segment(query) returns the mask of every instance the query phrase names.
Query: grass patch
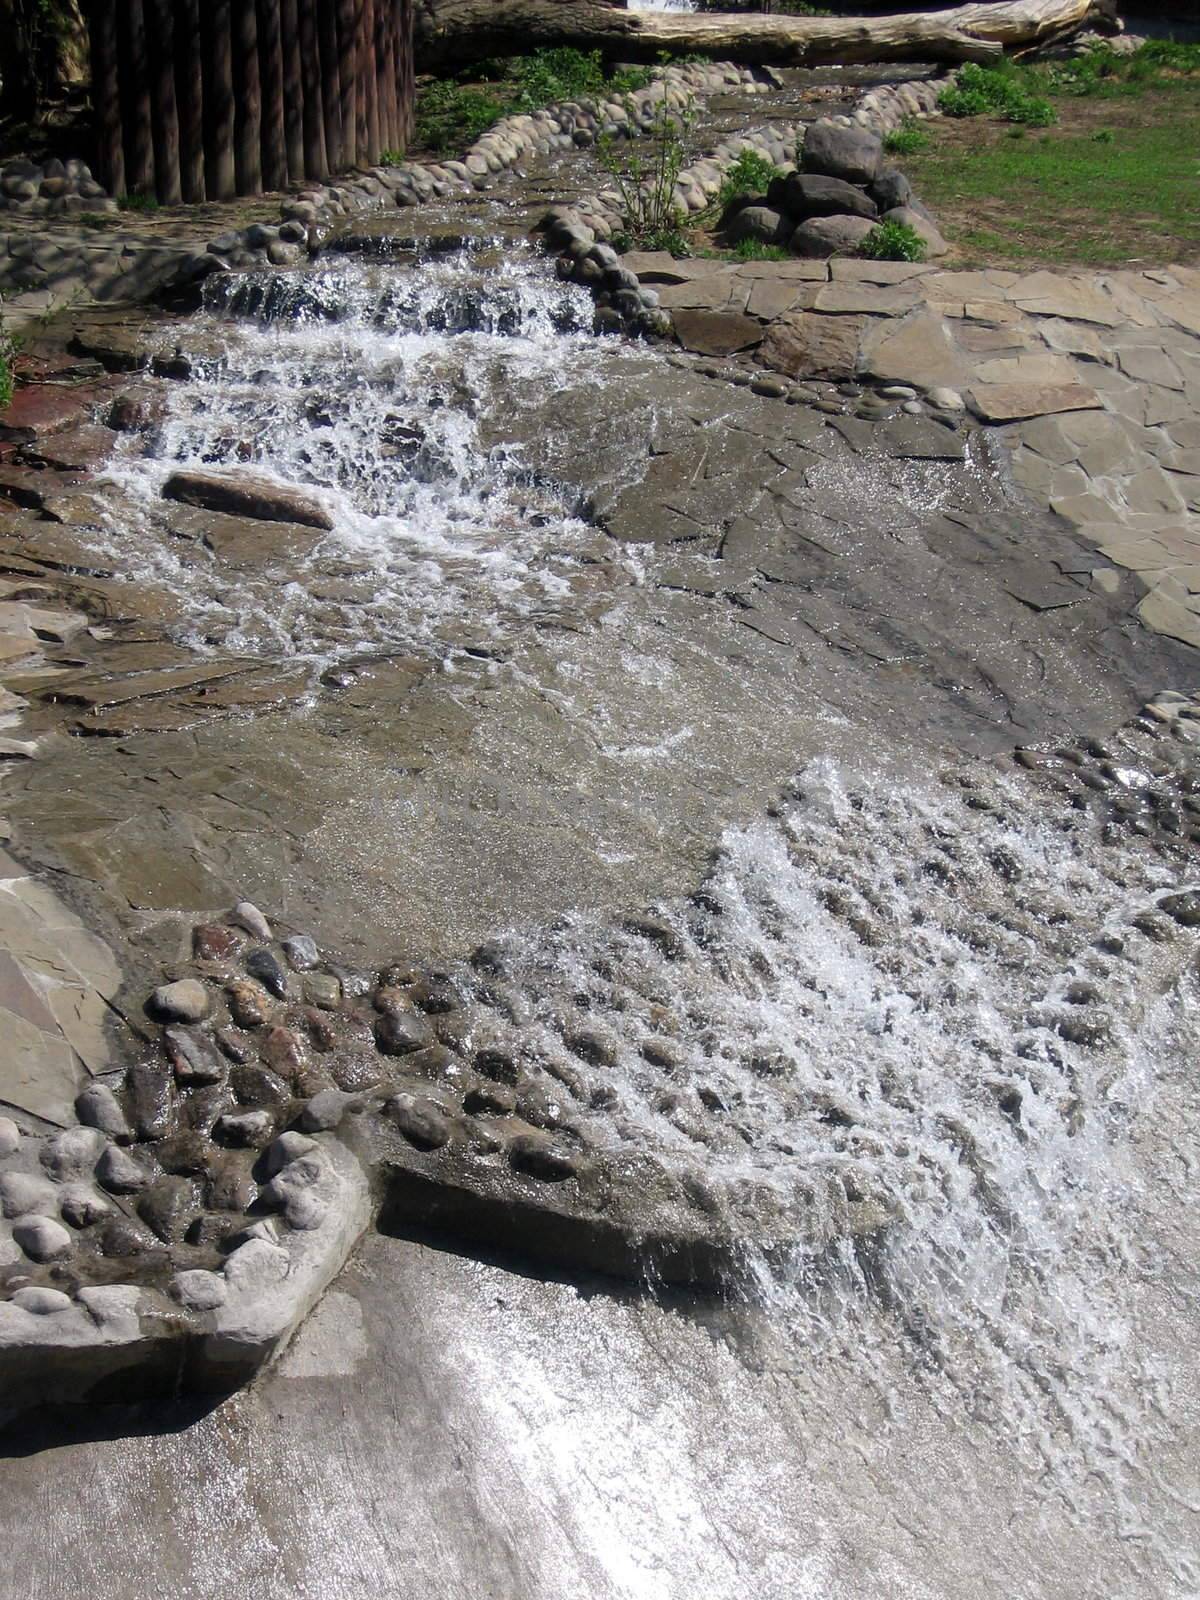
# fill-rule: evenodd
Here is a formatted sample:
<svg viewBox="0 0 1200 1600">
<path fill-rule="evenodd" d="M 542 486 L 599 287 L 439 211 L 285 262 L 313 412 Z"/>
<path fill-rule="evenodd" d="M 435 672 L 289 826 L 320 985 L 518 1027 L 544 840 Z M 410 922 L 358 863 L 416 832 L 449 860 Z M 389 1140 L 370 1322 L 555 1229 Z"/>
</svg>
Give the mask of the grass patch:
<svg viewBox="0 0 1200 1600">
<path fill-rule="evenodd" d="M 140 213 L 152 213 L 160 209 L 159 201 L 152 195 L 141 193 L 130 193 L 119 198 L 118 205 L 121 211 Z"/>
<path fill-rule="evenodd" d="M 649 68 L 626 68 L 607 76 L 600 51 L 584 52 L 571 48 L 539 50 L 527 56 L 482 61 L 460 76 L 433 80 L 421 87 L 417 101 L 415 120 L 415 147 L 440 155 L 459 154 L 505 115 L 530 112 L 550 105 L 583 97 L 620 96 L 646 86 L 654 75 Z"/>
<path fill-rule="evenodd" d="M 860 254 L 870 259 L 909 262 L 919 262 L 925 260 L 926 244 L 916 230 L 907 224 L 894 221 L 883 221 L 878 224 L 864 237 L 860 246 Z"/>
<path fill-rule="evenodd" d="M 927 130 L 912 119 L 905 119 L 898 128 L 892 130 L 884 136 L 883 143 L 886 152 L 898 155 L 910 155 L 927 147 L 930 142 L 930 136 Z"/>
<path fill-rule="evenodd" d="M 730 252 L 733 258 L 740 261 L 780 261 L 792 259 L 790 251 L 784 246 L 766 243 L 760 240 L 746 239 L 737 243 Z"/>
<path fill-rule="evenodd" d="M 1155 41 L 1127 57 L 1100 48 L 1078 59 L 1035 67 L 1009 66 L 1002 75 L 1018 80 L 1028 98 L 1036 88 L 1054 102 L 1055 127 L 1042 131 L 1026 122 L 1012 125 L 1004 107 L 941 124 L 927 147 L 909 154 L 904 167 L 924 200 L 932 207 L 947 238 L 969 259 L 1089 265 L 1152 265 L 1192 258 L 1200 248 L 1200 207 L 1196 203 L 1197 151 L 1200 147 L 1200 48 Z M 966 68 L 959 78 L 971 84 L 975 75 Z"/>
</svg>

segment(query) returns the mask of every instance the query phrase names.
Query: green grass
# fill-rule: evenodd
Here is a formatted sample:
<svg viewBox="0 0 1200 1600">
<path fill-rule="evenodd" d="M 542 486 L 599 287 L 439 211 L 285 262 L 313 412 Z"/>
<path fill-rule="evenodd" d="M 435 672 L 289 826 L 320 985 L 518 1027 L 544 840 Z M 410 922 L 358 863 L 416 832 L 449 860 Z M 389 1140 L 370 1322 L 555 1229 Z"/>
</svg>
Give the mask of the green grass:
<svg viewBox="0 0 1200 1600">
<path fill-rule="evenodd" d="M 143 193 L 130 193 L 119 198 L 118 203 L 119 209 L 123 211 L 142 213 L 156 212 L 160 208 L 158 200 L 154 196 Z"/>
<path fill-rule="evenodd" d="M 1104 46 L 1072 60 L 1029 67 L 1008 63 L 998 69 L 964 68 L 958 77 L 959 92 L 989 101 L 984 112 L 933 125 L 935 136 L 925 147 L 906 154 L 905 170 L 952 243 L 971 258 L 1099 265 L 1187 260 L 1200 248 L 1200 207 L 1197 203 L 1197 152 L 1200 148 L 1200 46 L 1153 41 L 1129 56 L 1120 56 Z M 1039 132 L 1040 112 L 1027 117 L 1019 109 L 1045 102 L 1053 127 Z"/>
<path fill-rule="evenodd" d="M 420 89 L 416 109 L 416 145 L 439 154 L 459 154 L 506 114 L 530 112 L 549 105 L 586 97 L 619 97 L 646 86 L 653 76 L 649 68 L 627 68 L 607 76 L 600 51 L 584 52 L 571 48 L 539 50 L 527 56 L 480 62 L 461 76 L 434 80 Z"/>
<path fill-rule="evenodd" d="M 790 251 L 783 246 L 766 243 L 760 240 L 744 239 L 732 248 L 731 254 L 734 259 L 741 261 L 779 261 L 792 259 Z"/>
<path fill-rule="evenodd" d="M 884 136 L 883 143 L 886 152 L 898 155 L 911 155 L 927 147 L 930 141 L 930 133 L 912 119 L 905 119 L 898 128 L 892 130 Z"/>
</svg>

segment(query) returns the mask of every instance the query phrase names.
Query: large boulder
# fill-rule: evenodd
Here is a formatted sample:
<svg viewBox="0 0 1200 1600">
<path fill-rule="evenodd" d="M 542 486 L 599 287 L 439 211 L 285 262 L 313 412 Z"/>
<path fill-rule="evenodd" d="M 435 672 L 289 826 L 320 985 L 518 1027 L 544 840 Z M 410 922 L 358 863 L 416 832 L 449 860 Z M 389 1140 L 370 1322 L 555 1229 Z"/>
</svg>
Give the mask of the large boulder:
<svg viewBox="0 0 1200 1600">
<path fill-rule="evenodd" d="M 875 219 L 878 213 L 877 204 L 862 189 L 840 179 L 805 173 L 792 173 L 772 181 L 768 195 L 769 204 L 777 207 L 799 221 L 817 216 L 854 215 Z"/>
<path fill-rule="evenodd" d="M 925 215 L 910 206 L 900 206 L 885 212 L 883 220 L 903 224 L 913 229 L 925 244 L 927 254 L 931 257 L 938 257 L 947 253 L 949 247 L 935 224 Z"/>
<path fill-rule="evenodd" d="M 906 176 L 897 168 L 887 167 L 882 170 L 870 187 L 869 194 L 880 212 L 884 212 L 910 203 L 913 193 L 911 184 Z"/>
<path fill-rule="evenodd" d="M 877 178 L 883 163 L 883 147 L 879 138 L 861 128 L 841 125 L 828 119 L 821 119 L 810 125 L 805 138 L 801 158 L 802 172 L 837 178 L 853 184 L 868 185 Z"/>
<path fill-rule="evenodd" d="M 851 215 L 834 215 L 813 218 L 799 225 L 791 236 L 790 247 L 793 254 L 804 258 L 823 259 L 838 254 L 855 253 L 868 233 L 872 231 L 875 223 L 866 217 Z"/>
<path fill-rule="evenodd" d="M 726 230 L 726 238 L 731 243 L 753 240 L 766 244 L 776 244 L 785 239 L 789 230 L 787 223 L 779 211 L 757 203 L 742 209 L 733 217 Z"/>
<path fill-rule="evenodd" d="M 335 524 L 329 512 L 316 498 L 296 489 L 242 472 L 221 473 L 185 470 L 170 475 L 162 490 L 163 497 L 207 510 L 269 521 L 287 522 L 324 530 L 331 530 Z"/>
</svg>

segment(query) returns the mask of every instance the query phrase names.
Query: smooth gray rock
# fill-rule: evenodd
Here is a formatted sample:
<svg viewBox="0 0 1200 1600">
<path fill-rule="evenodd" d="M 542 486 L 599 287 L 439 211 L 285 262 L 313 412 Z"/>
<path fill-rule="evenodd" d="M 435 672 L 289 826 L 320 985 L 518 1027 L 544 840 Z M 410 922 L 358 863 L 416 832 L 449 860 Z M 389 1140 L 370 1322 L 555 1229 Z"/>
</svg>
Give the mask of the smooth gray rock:
<svg viewBox="0 0 1200 1600">
<path fill-rule="evenodd" d="M 771 183 L 769 201 L 798 222 L 815 216 L 836 215 L 858 215 L 874 219 L 879 212 L 875 201 L 861 188 L 844 180 L 813 173 L 792 173 Z"/>
<path fill-rule="evenodd" d="M 767 244 L 777 243 L 784 237 L 787 224 L 781 212 L 765 205 L 758 204 L 744 207 L 731 220 L 726 230 L 726 237 L 732 244 L 752 239 Z"/>
<path fill-rule="evenodd" d="M 11 1118 L 5 1117 L 0 1117 L 0 1159 L 15 1153 L 19 1147 L 20 1139 L 20 1130 L 15 1122 Z"/>
<path fill-rule="evenodd" d="M 107 1145 L 105 1135 L 96 1128 L 79 1127 L 66 1130 L 46 1143 L 40 1153 L 41 1163 L 51 1177 L 60 1182 L 90 1174 Z"/>
<path fill-rule="evenodd" d="M 172 1291 L 181 1304 L 191 1309 L 199 1311 L 213 1310 L 225 1304 L 228 1296 L 228 1284 L 220 1274 L 202 1269 L 191 1269 L 177 1273 L 172 1282 Z"/>
<path fill-rule="evenodd" d="M 12 1302 L 27 1312 L 36 1315 L 52 1315 L 69 1309 L 71 1304 L 69 1296 L 62 1292 L 48 1287 L 29 1286 L 18 1290 L 12 1296 Z"/>
<path fill-rule="evenodd" d="M 883 148 L 879 137 L 859 128 L 842 126 L 827 119 L 821 119 L 808 126 L 801 156 L 801 171 L 844 180 L 852 184 L 870 185 L 878 176 L 883 160 Z"/>
<path fill-rule="evenodd" d="M 59 1221 L 45 1215 L 31 1215 L 22 1217 L 14 1223 L 12 1232 L 15 1241 L 30 1259 L 40 1263 L 56 1260 L 70 1253 L 73 1247 L 71 1235 Z"/>
<path fill-rule="evenodd" d="M 886 211 L 909 204 L 913 193 L 911 184 L 906 176 L 897 168 L 884 168 L 870 186 L 868 193 L 880 212 Z"/>
<path fill-rule="evenodd" d="M 336 1130 L 352 1106 L 361 1103 L 361 1096 L 335 1089 L 327 1089 L 319 1092 L 310 1099 L 300 1114 L 299 1125 L 304 1131 L 312 1133 Z"/>
<path fill-rule="evenodd" d="M 99 1130 L 111 1139 L 126 1143 L 132 1139 L 132 1132 L 124 1113 L 111 1089 L 105 1084 L 95 1083 L 80 1093 L 75 1102 L 76 1113 L 83 1124 Z"/>
<path fill-rule="evenodd" d="M 112 1211 L 111 1205 L 98 1191 L 83 1183 L 64 1185 L 60 1195 L 59 1207 L 62 1218 L 72 1226 L 78 1228 L 88 1227 L 110 1215 Z"/>
<path fill-rule="evenodd" d="M 319 1148 L 314 1140 L 295 1130 L 290 1130 L 281 1134 L 268 1149 L 265 1159 L 268 1173 L 273 1176 L 295 1161 Z"/>
<path fill-rule="evenodd" d="M 57 1192 L 54 1185 L 46 1178 L 37 1175 L 21 1173 L 8 1173 L 0 1176 L 0 1208 L 6 1218 L 14 1218 L 37 1213 L 54 1213 L 57 1209 Z"/>
<path fill-rule="evenodd" d="M 792 253 L 803 258 L 824 259 L 836 254 L 855 254 L 862 241 L 875 225 L 865 217 L 845 215 L 817 217 L 801 224 L 792 235 L 790 245 Z"/>
<path fill-rule="evenodd" d="M 150 1008 L 156 1016 L 174 1021 L 197 1022 L 206 1017 L 211 1007 L 211 1001 L 207 990 L 200 981 L 193 979 L 184 979 L 158 987 L 151 996 Z"/>
<path fill-rule="evenodd" d="M 104 1188 L 114 1193 L 137 1193 L 150 1183 L 150 1174 L 136 1159 L 125 1150 L 115 1145 L 109 1145 L 101 1157 L 96 1168 L 97 1180 Z"/>
<path fill-rule="evenodd" d="M 307 972 L 319 963 L 320 955 L 315 941 L 309 935 L 297 934 L 284 939 L 282 947 L 289 963 L 295 971 Z"/>
<path fill-rule="evenodd" d="M 270 941 L 272 937 L 270 925 L 261 911 L 250 901 L 241 901 L 234 907 L 230 920 L 253 936 L 265 942 Z"/>
<path fill-rule="evenodd" d="M 885 213 L 883 220 L 898 223 L 912 228 L 925 244 L 927 254 L 932 257 L 938 257 L 947 253 L 949 247 L 935 224 L 925 216 L 910 206 L 900 206 Z"/>
</svg>

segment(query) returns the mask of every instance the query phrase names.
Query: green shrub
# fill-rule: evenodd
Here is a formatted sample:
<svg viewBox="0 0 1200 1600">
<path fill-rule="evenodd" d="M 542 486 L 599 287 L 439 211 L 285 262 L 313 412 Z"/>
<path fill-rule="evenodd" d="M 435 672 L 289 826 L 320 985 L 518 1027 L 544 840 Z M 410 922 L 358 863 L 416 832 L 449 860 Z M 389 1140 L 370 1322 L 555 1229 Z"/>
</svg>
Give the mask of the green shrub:
<svg viewBox="0 0 1200 1600">
<path fill-rule="evenodd" d="M 607 79 L 600 50 L 582 52 L 569 46 L 537 51 L 530 55 L 514 58 L 506 75 L 514 86 L 513 107 L 518 111 L 529 112 L 554 103 L 601 95 L 624 94 L 646 86 L 651 81 L 652 73 L 649 69 L 627 68 Z"/>
<path fill-rule="evenodd" d="M 155 196 L 144 193 L 130 193 L 119 198 L 118 203 L 119 209 L 123 211 L 142 213 L 150 213 L 159 210 L 159 202 Z"/>
<path fill-rule="evenodd" d="M 970 62 L 958 72 L 955 84 L 942 91 L 938 103 L 944 114 L 958 118 L 992 114 L 1012 122 L 1033 126 L 1049 126 L 1058 119 L 1050 103 L 1032 93 L 1037 80 L 1026 70 L 1004 61 L 988 68 Z"/>
<path fill-rule="evenodd" d="M 505 113 L 502 102 L 484 89 L 447 79 L 434 81 L 422 90 L 418 97 L 415 116 L 415 131 L 418 144 L 438 154 L 465 149 Z"/>
<path fill-rule="evenodd" d="M 14 391 L 13 363 L 17 352 L 17 342 L 0 321 L 0 410 L 7 408 L 12 402 Z"/>
<path fill-rule="evenodd" d="M 907 224 L 894 221 L 883 221 L 876 225 L 864 238 L 860 246 L 860 254 L 871 259 L 897 261 L 919 262 L 924 260 L 926 253 L 926 244 L 914 228 Z"/>
<path fill-rule="evenodd" d="M 765 195 L 772 181 L 781 175 L 780 170 L 766 157 L 751 149 L 744 149 L 725 173 L 715 202 L 722 211 L 733 200 L 742 194 Z"/>
<path fill-rule="evenodd" d="M 671 246 L 651 245 L 650 241 L 677 237 L 685 216 L 674 200 L 675 185 L 686 160 L 686 140 L 696 116 L 691 103 L 679 113 L 659 105 L 639 147 L 631 144 L 619 145 L 613 136 L 602 136 L 596 145 L 599 164 L 612 175 L 620 195 L 624 223 L 623 239 L 639 248 L 667 248 Z"/>
<path fill-rule="evenodd" d="M 914 120 L 906 118 L 899 127 L 886 134 L 883 140 L 884 149 L 889 153 L 903 155 L 913 154 L 927 146 L 929 142 L 929 133 Z"/>
</svg>

